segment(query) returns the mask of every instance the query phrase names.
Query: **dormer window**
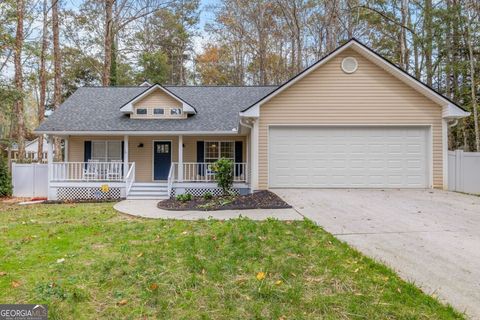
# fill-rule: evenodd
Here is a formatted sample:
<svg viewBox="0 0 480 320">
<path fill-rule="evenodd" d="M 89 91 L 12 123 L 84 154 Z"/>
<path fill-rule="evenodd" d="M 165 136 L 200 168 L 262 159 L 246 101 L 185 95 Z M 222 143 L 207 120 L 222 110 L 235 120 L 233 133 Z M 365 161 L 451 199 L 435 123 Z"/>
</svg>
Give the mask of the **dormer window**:
<svg viewBox="0 0 480 320">
<path fill-rule="evenodd" d="M 170 114 L 173 115 L 181 115 L 182 113 L 182 109 L 180 108 L 174 108 L 170 109 Z"/>
<path fill-rule="evenodd" d="M 145 108 L 139 108 L 137 109 L 136 110 L 136 114 L 139 115 L 147 115 L 147 109 Z"/>
<path fill-rule="evenodd" d="M 164 108 L 154 108 L 154 115 L 164 115 L 165 111 L 164 113 Z"/>
</svg>

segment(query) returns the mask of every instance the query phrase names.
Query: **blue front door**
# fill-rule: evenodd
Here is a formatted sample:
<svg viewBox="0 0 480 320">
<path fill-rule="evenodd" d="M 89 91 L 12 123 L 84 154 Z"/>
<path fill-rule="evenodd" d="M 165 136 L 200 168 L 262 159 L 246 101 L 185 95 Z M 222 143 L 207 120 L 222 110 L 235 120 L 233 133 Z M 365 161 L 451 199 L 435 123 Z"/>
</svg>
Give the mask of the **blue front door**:
<svg viewBox="0 0 480 320">
<path fill-rule="evenodd" d="M 171 164 L 171 142 L 167 141 L 154 141 L 154 180 L 167 180 Z"/>
</svg>

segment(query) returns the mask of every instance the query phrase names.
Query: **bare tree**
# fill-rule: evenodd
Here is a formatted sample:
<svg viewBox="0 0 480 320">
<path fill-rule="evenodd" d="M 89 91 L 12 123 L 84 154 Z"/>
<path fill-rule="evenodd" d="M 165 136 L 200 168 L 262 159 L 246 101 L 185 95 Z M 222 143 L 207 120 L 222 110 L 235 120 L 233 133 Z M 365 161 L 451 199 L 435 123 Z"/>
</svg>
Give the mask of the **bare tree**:
<svg viewBox="0 0 480 320">
<path fill-rule="evenodd" d="M 102 75 L 102 85 L 106 86 L 110 85 L 110 76 L 112 60 L 112 47 L 114 39 L 113 38 L 113 5 L 115 0 L 105 0 L 105 18 L 104 41 L 104 63 Z"/>
<path fill-rule="evenodd" d="M 38 111 L 38 120 L 39 124 L 44 120 L 46 99 L 46 62 L 45 64 L 46 56 L 45 58 L 48 45 L 48 13 L 47 4 L 48 0 L 44 0 L 43 5 L 43 19 L 42 42 L 40 56 L 40 64 L 39 77 L 40 87 Z M 37 151 L 38 157 L 38 161 L 41 162 L 43 158 L 43 135 L 40 135 L 38 139 L 38 147 Z"/>
<path fill-rule="evenodd" d="M 14 74 L 16 90 L 23 94 L 23 78 L 22 61 L 21 62 L 24 37 L 24 21 L 25 5 L 23 0 L 18 0 L 16 9 L 17 19 L 16 32 L 14 56 L 14 61 L 15 75 Z M 23 95 L 15 102 L 14 108 L 14 112 L 16 120 L 16 135 L 18 147 L 18 159 L 21 161 L 25 159 L 25 134 L 24 111 L 24 106 Z"/>
<path fill-rule="evenodd" d="M 59 38 L 59 27 L 58 4 L 59 0 L 52 0 L 52 22 L 53 44 L 54 75 L 54 85 L 53 108 L 55 110 L 60 106 L 61 102 L 61 73 L 62 75 L 61 66 L 61 56 Z M 55 155 L 56 161 L 61 161 L 62 157 L 61 146 L 61 142 L 59 138 L 55 138 L 54 143 Z"/>
<path fill-rule="evenodd" d="M 465 41 L 466 39 L 469 54 L 468 56 L 469 58 L 471 91 L 472 107 L 474 120 L 475 142 L 476 151 L 480 153 L 480 138 L 478 118 L 478 114 L 477 97 L 476 93 L 477 89 L 475 77 L 475 57 L 472 43 L 470 25 L 470 21 L 467 20 L 465 30 Z"/>
<path fill-rule="evenodd" d="M 432 0 L 425 0 L 424 17 L 424 21 L 425 43 L 424 53 L 425 57 L 426 79 L 427 85 L 432 86 L 434 73 L 432 60 L 433 46 L 433 28 L 432 24 L 433 16 Z"/>
</svg>

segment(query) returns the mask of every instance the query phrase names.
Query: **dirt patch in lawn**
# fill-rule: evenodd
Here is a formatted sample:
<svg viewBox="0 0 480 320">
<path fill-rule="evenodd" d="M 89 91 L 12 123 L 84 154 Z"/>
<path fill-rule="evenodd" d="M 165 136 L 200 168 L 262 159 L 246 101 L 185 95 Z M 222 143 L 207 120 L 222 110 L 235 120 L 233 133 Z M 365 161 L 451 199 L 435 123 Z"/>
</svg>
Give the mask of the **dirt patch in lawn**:
<svg viewBox="0 0 480 320">
<path fill-rule="evenodd" d="M 189 201 L 181 201 L 174 199 L 167 199 L 159 202 L 157 206 L 161 209 L 181 211 L 190 210 L 210 211 L 217 210 L 231 210 L 254 209 L 270 209 L 291 208 L 291 206 L 275 194 L 265 190 L 246 195 L 236 196 L 226 196 L 216 197 L 207 200 L 202 197 L 195 197 Z"/>
</svg>

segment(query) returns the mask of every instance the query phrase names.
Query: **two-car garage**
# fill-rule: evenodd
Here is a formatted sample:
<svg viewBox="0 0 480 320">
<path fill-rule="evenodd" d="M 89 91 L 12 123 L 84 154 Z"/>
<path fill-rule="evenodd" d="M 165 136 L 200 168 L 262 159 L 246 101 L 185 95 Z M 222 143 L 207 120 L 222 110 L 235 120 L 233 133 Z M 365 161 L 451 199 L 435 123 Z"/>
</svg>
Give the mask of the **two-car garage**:
<svg viewBox="0 0 480 320">
<path fill-rule="evenodd" d="M 431 186 L 430 180 L 431 160 L 430 126 L 271 126 L 268 131 L 268 183 L 270 188 L 408 188 L 426 188 Z"/>
</svg>

